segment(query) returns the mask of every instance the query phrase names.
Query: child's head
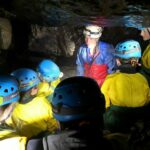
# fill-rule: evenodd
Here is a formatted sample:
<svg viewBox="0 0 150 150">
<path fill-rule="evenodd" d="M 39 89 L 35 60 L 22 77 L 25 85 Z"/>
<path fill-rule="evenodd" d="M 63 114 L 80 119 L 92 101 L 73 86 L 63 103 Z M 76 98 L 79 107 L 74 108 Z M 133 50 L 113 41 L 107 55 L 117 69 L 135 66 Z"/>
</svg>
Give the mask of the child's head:
<svg viewBox="0 0 150 150">
<path fill-rule="evenodd" d="M 47 59 L 42 60 L 40 63 L 39 63 L 37 67 L 37 71 L 39 76 L 42 81 L 51 82 L 56 80 L 62 77 L 63 75 L 63 74 L 60 70 L 57 64 L 52 61 L 53 60 Z"/>
<path fill-rule="evenodd" d="M 40 81 L 37 74 L 34 70 L 27 68 L 21 68 L 19 69 L 18 69 L 12 72 L 11 75 L 15 77 L 19 82 L 20 90 L 20 92 L 26 92 L 35 87 L 39 84 Z"/>
<path fill-rule="evenodd" d="M 134 40 L 129 40 L 122 42 L 118 43 L 115 49 L 115 54 L 117 62 L 118 67 L 120 65 L 127 64 L 131 64 L 133 66 L 137 66 L 135 65 L 139 63 L 138 62 L 141 57 L 141 48 L 139 42 L 138 42 Z"/>
<path fill-rule="evenodd" d="M 14 105 L 15 103 L 13 102 L 19 101 L 20 97 L 19 90 L 19 85 L 16 79 L 11 76 L 5 75 L 0 75 L 0 122 L 4 121 L 7 117 L 9 117 L 15 105 Z"/>
<path fill-rule="evenodd" d="M 19 85 L 16 79 L 11 76 L 5 75 L 0 75 L 0 107 L 5 105 L 12 104 L 10 103 L 18 101 L 20 97 L 19 94 Z"/>
<path fill-rule="evenodd" d="M 95 121 L 99 124 L 99 128 L 101 128 L 103 124 L 103 114 L 105 110 L 105 101 L 103 96 L 100 91 L 100 89 L 96 81 L 91 78 L 86 77 L 76 76 L 77 77 L 73 77 L 67 78 L 61 81 L 57 86 L 54 91 L 54 95 L 52 99 L 52 103 L 53 113 L 54 117 L 62 124 L 66 123 L 64 124 L 68 125 L 73 123 L 71 122 L 79 122 L 83 120 L 87 120 L 92 122 Z"/>
</svg>

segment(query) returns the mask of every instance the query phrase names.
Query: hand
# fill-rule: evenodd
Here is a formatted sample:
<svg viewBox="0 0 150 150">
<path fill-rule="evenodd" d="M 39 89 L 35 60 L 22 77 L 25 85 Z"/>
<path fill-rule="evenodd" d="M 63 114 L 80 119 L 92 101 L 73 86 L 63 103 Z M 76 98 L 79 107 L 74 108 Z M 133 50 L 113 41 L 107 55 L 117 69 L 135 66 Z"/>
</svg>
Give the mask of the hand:
<svg viewBox="0 0 150 150">
<path fill-rule="evenodd" d="M 43 143 L 45 148 L 45 145 L 47 149 L 55 150 L 56 148 L 58 149 L 62 149 L 67 150 L 73 148 L 86 147 L 85 141 L 84 141 L 80 139 L 75 137 L 76 131 L 70 131 L 68 132 L 64 132 L 52 135 L 50 135 L 46 137 L 43 138 Z"/>
</svg>

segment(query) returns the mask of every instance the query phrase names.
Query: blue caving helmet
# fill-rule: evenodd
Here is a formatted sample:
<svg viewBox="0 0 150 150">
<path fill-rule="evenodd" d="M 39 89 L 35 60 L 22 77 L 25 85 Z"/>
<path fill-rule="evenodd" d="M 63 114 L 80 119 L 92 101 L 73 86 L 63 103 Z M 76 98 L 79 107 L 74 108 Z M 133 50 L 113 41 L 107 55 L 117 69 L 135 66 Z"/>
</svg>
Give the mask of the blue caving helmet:
<svg viewBox="0 0 150 150">
<path fill-rule="evenodd" d="M 18 101 L 20 97 L 19 92 L 19 85 L 16 79 L 11 76 L 5 75 L 0 75 L 0 106 L 5 106 L 3 105 L 12 104 L 10 103 Z"/>
<path fill-rule="evenodd" d="M 141 48 L 139 42 L 138 42 L 134 40 L 128 40 L 124 42 L 120 42 L 119 45 L 118 43 L 115 49 L 115 56 L 116 56 L 123 59 L 138 58 L 142 57 L 141 56 Z"/>
<path fill-rule="evenodd" d="M 22 68 L 18 69 L 12 72 L 11 75 L 15 77 L 19 82 L 20 86 L 20 90 L 21 92 L 25 92 L 32 88 L 33 87 L 37 86 L 38 85 L 40 81 L 37 74 L 34 70 L 27 68 Z"/>
<path fill-rule="evenodd" d="M 43 59 L 45 60 L 42 60 L 39 64 L 37 68 L 37 71 L 39 75 L 39 77 L 47 81 L 47 82 L 51 82 L 59 78 L 60 74 L 61 73 L 59 68 L 52 60 L 48 59 Z"/>
<path fill-rule="evenodd" d="M 93 79 L 87 77 L 75 76 L 77 77 L 73 77 L 67 78 L 61 81 L 57 86 L 54 91 L 54 94 L 52 100 L 52 106 L 53 114 L 56 119 L 61 122 L 66 122 L 80 119 L 87 118 L 95 118 L 95 117 L 100 119 L 105 109 L 105 102 L 104 98 L 103 98 L 98 85 Z"/>
</svg>

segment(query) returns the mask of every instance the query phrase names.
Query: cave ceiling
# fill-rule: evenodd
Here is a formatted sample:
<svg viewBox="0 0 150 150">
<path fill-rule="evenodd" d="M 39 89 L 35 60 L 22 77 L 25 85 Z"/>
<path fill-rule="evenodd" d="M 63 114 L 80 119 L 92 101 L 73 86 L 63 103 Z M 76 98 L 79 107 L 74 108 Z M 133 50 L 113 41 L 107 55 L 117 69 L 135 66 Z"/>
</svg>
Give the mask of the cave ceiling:
<svg viewBox="0 0 150 150">
<path fill-rule="evenodd" d="M 148 0 L 135 1 L 133 0 L 107 0 L 79 0 L 73 1 L 75 0 L 0 0 L 0 16 L 12 19 L 16 18 L 32 24 L 35 24 L 43 26 L 50 26 L 77 25 L 84 24 L 93 22 L 100 25 L 105 27 L 112 26 L 117 26 L 134 27 L 140 29 L 149 26 L 150 22 L 150 1 Z"/>
</svg>

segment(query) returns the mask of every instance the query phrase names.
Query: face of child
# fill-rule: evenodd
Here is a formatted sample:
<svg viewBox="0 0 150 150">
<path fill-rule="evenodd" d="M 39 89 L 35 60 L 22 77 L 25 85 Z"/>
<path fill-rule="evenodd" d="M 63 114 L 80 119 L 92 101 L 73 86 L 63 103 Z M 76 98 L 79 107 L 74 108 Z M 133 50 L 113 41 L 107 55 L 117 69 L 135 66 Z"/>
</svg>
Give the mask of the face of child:
<svg viewBox="0 0 150 150">
<path fill-rule="evenodd" d="M 36 95 L 38 92 L 38 87 L 36 86 L 32 88 L 31 93 L 32 96 Z"/>
<path fill-rule="evenodd" d="M 12 112 L 16 104 L 15 102 L 13 103 L 12 103 L 8 105 L 0 107 L 0 123 L 8 118 Z"/>
<path fill-rule="evenodd" d="M 4 111 L 4 107 L 0 107 L 0 118 L 1 116 L 2 115 Z"/>
</svg>

